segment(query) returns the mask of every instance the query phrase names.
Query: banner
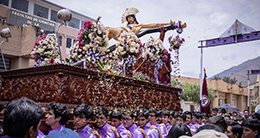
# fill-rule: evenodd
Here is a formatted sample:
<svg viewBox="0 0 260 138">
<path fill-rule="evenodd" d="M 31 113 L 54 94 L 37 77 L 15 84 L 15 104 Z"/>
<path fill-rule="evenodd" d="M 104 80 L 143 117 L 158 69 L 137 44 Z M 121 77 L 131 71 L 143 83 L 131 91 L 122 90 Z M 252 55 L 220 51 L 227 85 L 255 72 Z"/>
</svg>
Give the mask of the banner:
<svg viewBox="0 0 260 138">
<path fill-rule="evenodd" d="M 251 70 L 251 74 L 260 74 L 260 70 Z"/>
<path fill-rule="evenodd" d="M 201 107 L 201 112 L 204 113 L 211 114 L 210 103 L 210 101 L 208 93 L 206 78 L 207 77 L 205 72 L 204 77 L 202 88 L 202 92 Z"/>
</svg>

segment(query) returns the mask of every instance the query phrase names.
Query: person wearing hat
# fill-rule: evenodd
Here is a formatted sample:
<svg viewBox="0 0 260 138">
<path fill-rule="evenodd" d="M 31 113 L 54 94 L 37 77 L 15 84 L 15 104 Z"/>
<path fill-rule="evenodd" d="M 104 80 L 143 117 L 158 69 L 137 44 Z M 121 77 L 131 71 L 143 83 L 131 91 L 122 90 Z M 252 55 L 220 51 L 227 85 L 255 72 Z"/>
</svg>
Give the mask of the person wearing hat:
<svg viewBox="0 0 260 138">
<path fill-rule="evenodd" d="M 122 113 L 123 124 L 126 129 L 130 131 L 133 138 L 144 138 L 145 134 L 144 136 L 144 132 L 142 132 L 143 130 L 138 128 L 136 124 L 134 123 L 135 117 L 135 116 L 134 112 L 130 109 L 125 109 Z"/>
<path fill-rule="evenodd" d="M 78 133 L 81 138 L 87 138 L 85 137 L 92 138 L 96 138 L 97 136 L 93 134 L 93 130 L 89 125 L 89 123 L 93 115 L 93 111 L 92 107 L 86 104 L 81 104 L 76 107 L 75 107 L 73 111 L 74 117 L 74 123 L 75 129 L 76 129 Z M 101 136 L 97 133 L 94 134 L 97 134 L 99 138 Z M 96 131 L 95 129 L 94 131 Z"/>
<path fill-rule="evenodd" d="M 112 110 L 110 114 L 111 126 L 115 127 L 121 138 L 126 138 L 131 137 L 131 134 L 129 130 L 127 130 L 121 122 L 122 120 L 122 114 L 121 110 L 115 109 L 113 110 Z"/>
<path fill-rule="evenodd" d="M 176 22 L 163 23 L 159 23 L 143 24 L 139 24 L 136 19 L 135 15 L 139 12 L 138 9 L 134 8 L 127 8 L 123 14 L 121 19 L 122 23 L 126 22 L 127 20 L 128 24 L 126 27 L 117 27 L 119 28 L 107 27 L 106 35 L 107 34 L 109 41 L 112 38 L 116 40 L 117 40 L 123 30 L 124 31 L 133 32 L 134 34 L 138 34 L 139 33 L 141 29 L 146 28 L 153 28 L 160 27 L 168 25 L 174 25 L 175 23 Z M 183 28 L 187 27 L 186 26 L 186 23 L 182 23 L 181 26 Z"/>
<path fill-rule="evenodd" d="M 112 138 L 116 138 L 116 135 L 114 131 L 110 128 L 112 126 L 107 123 L 108 115 L 109 115 L 108 112 L 107 108 L 103 107 L 99 107 L 95 112 L 95 119 L 97 127 L 97 129 L 99 132 L 101 137 L 104 138 L 108 138 L 106 137 Z"/>
</svg>

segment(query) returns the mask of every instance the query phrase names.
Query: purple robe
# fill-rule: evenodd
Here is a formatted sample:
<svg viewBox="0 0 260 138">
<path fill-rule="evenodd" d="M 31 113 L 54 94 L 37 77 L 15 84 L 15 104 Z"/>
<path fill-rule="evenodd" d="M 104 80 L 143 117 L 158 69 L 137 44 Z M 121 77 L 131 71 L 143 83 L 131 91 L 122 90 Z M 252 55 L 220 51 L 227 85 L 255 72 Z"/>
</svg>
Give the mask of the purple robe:
<svg viewBox="0 0 260 138">
<path fill-rule="evenodd" d="M 120 137 L 123 138 L 128 138 L 127 133 L 124 131 L 128 131 L 123 125 L 121 122 L 120 125 L 116 128 L 118 133 L 119 133 Z"/>
<path fill-rule="evenodd" d="M 159 130 L 164 138 L 166 138 L 168 134 L 166 126 L 164 124 L 160 124 L 158 127 Z"/>
<path fill-rule="evenodd" d="M 131 132 L 132 136 L 132 138 L 143 138 L 143 134 L 139 131 L 137 126 L 138 125 L 134 124 L 128 128 L 127 129 Z"/>
<path fill-rule="evenodd" d="M 166 126 L 168 132 L 168 134 L 172 126 L 168 123 L 164 126 Z"/>
<path fill-rule="evenodd" d="M 61 126 L 53 130 L 51 130 L 51 127 L 48 131 L 48 134 L 52 132 L 53 131 L 60 131 L 64 129 L 65 127 L 66 129 L 65 125 L 61 125 Z"/>
<path fill-rule="evenodd" d="M 159 138 L 159 134 L 157 130 L 158 129 L 150 129 L 151 125 L 149 122 L 143 127 L 140 128 L 144 129 L 145 132 L 149 138 Z"/>
<path fill-rule="evenodd" d="M 78 131 L 79 136 L 82 138 L 97 138 L 97 136 L 89 132 L 89 131 L 93 130 L 92 129 L 89 125 L 88 123 L 83 129 L 74 128 Z"/>
<path fill-rule="evenodd" d="M 200 126 L 199 125 L 196 121 L 195 123 L 191 124 L 193 123 L 189 123 L 190 130 L 195 134 L 197 129 L 194 125 Z"/>
<path fill-rule="evenodd" d="M 103 138 L 108 138 L 106 137 L 112 138 L 116 138 L 116 137 L 113 131 L 108 128 L 112 126 L 107 123 L 101 128 L 96 129 L 100 132 L 100 136 Z"/>
<path fill-rule="evenodd" d="M 0 136 L 0 138 L 16 138 L 18 137 L 13 137 L 5 135 L 6 136 Z"/>
<path fill-rule="evenodd" d="M 37 138 L 44 138 L 45 136 L 42 131 L 41 132 L 39 128 Z"/>
<path fill-rule="evenodd" d="M 159 123 L 156 122 L 155 124 L 150 124 L 156 126 L 158 129 Z"/>
</svg>

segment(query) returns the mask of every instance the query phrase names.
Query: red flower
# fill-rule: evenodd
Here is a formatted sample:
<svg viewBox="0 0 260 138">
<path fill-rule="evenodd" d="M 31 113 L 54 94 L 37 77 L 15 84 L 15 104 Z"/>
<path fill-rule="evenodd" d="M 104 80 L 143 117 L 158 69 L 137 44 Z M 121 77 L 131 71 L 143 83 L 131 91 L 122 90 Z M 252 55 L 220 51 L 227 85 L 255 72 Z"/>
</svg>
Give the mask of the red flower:
<svg viewBox="0 0 260 138">
<path fill-rule="evenodd" d="M 55 61 L 52 57 L 50 61 L 51 63 L 55 63 L 53 62 Z"/>
</svg>

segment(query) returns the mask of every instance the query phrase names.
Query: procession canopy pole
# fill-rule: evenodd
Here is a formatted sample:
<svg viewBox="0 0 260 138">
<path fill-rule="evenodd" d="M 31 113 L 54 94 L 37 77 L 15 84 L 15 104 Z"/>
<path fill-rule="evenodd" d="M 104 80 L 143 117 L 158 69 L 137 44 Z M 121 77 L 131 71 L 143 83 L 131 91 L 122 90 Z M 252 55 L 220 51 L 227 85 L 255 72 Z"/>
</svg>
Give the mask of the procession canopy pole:
<svg viewBox="0 0 260 138">
<path fill-rule="evenodd" d="M 248 75 L 247 73 L 248 77 L 248 103 L 247 101 L 248 105 L 248 110 L 250 114 L 249 105 L 250 101 L 249 103 L 250 98 L 250 94 L 249 90 L 250 92 L 249 85 L 249 69 L 248 71 Z"/>
<path fill-rule="evenodd" d="M 201 57 L 200 66 L 201 64 L 200 69 L 200 111 L 202 111 L 201 105 L 202 97 L 202 80 L 203 74 L 202 69 L 203 71 L 202 67 L 203 69 L 203 48 L 202 44 L 203 46 L 203 41 L 201 41 Z"/>
</svg>

